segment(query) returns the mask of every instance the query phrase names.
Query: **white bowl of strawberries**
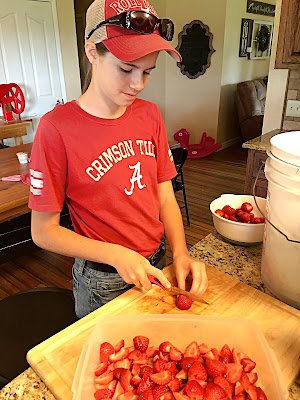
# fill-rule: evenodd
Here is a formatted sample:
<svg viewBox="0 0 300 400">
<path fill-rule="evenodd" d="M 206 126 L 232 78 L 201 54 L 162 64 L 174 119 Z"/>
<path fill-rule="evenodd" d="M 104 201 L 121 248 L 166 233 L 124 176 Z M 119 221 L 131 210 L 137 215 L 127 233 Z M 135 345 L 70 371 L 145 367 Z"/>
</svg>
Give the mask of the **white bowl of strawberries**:
<svg viewBox="0 0 300 400">
<path fill-rule="evenodd" d="M 224 194 L 210 203 L 210 209 L 212 213 L 214 226 L 220 235 L 226 240 L 234 244 L 243 245 L 252 245 L 260 243 L 263 239 L 264 225 L 265 220 L 255 203 L 253 195 L 244 195 Z M 266 208 L 266 198 L 256 197 L 257 203 L 261 211 L 265 214 Z"/>
</svg>

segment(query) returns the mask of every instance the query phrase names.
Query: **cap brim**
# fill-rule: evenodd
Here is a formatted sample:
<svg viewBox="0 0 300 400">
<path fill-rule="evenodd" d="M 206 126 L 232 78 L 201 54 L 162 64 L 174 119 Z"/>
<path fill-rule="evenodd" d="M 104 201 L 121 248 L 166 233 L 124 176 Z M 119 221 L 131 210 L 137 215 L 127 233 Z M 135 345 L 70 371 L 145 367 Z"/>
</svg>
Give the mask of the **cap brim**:
<svg viewBox="0 0 300 400">
<path fill-rule="evenodd" d="M 177 63 L 182 61 L 180 53 L 175 50 L 170 44 L 159 35 L 154 33 L 149 35 L 137 34 L 133 34 L 130 32 L 132 34 L 129 34 L 112 38 L 103 41 L 103 43 L 112 54 L 116 57 L 122 61 L 129 62 L 141 58 L 148 54 L 158 51 L 167 51 Z"/>
</svg>

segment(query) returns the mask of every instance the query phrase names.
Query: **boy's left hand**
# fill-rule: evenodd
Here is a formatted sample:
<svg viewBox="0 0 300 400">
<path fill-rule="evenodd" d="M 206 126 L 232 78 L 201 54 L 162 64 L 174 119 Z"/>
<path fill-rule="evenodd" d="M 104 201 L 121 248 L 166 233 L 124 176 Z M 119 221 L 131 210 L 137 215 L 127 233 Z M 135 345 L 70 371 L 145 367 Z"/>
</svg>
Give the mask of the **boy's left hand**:
<svg viewBox="0 0 300 400">
<path fill-rule="evenodd" d="M 173 257 L 173 265 L 178 285 L 180 289 L 186 290 L 186 280 L 187 276 L 191 273 L 193 279 L 191 288 L 190 293 L 200 296 L 205 292 L 208 286 L 208 282 L 207 277 L 205 264 L 204 263 L 193 258 L 188 254 L 184 254 Z"/>
</svg>

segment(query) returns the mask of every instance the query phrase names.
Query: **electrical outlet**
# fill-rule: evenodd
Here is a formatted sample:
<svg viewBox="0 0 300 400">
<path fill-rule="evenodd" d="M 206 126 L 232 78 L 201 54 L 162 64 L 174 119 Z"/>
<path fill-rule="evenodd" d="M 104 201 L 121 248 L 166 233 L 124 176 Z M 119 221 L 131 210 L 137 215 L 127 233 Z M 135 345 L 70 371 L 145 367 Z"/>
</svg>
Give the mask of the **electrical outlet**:
<svg viewBox="0 0 300 400">
<path fill-rule="evenodd" d="M 288 100 L 287 103 L 286 112 L 286 116 L 295 117 L 300 117 L 300 100 Z"/>
</svg>

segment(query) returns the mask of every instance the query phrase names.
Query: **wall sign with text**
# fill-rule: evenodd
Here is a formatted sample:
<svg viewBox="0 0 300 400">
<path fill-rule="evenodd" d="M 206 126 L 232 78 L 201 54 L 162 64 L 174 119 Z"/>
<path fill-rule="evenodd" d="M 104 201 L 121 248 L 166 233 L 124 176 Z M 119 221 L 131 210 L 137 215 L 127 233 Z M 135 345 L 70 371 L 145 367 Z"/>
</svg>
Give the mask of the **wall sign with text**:
<svg viewBox="0 0 300 400">
<path fill-rule="evenodd" d="M 257 1 L 253 0 L 247 0 L 247 12 L 250 13 L 258 14 L 263 15 L 275 17 L 275 10 L 276 6 L 271 4 Z"/>
</svg>

